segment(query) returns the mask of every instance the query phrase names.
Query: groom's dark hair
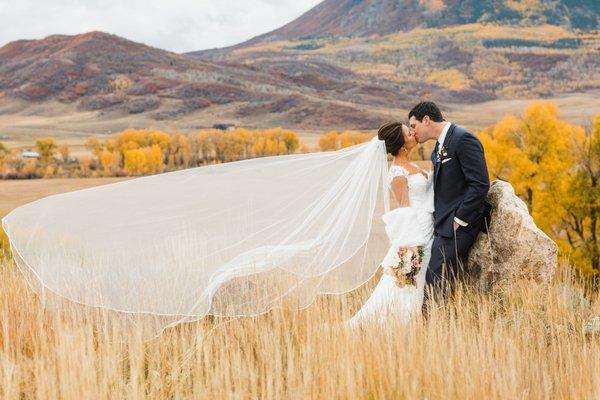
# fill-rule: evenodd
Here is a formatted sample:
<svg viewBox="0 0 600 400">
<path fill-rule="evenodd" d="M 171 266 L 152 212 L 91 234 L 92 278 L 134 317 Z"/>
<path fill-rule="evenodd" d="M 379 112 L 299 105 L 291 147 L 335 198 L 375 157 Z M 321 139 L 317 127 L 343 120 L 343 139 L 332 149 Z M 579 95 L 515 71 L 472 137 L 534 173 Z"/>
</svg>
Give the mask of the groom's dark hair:
<svg viewBox="0 0 600 400">
<path fill-rule="evenodd" d="M 440 110 L 434 102 L 426 101 L 425 102 L 421 102 L 414 106 L 410 112 L 408 117 L 409 119 L 414 116 L 418 121 L 422 121 L 425 116 L 429 116 L 430 119 L 435 122 L 440 122 L 445 121 Z"/>
</svg>

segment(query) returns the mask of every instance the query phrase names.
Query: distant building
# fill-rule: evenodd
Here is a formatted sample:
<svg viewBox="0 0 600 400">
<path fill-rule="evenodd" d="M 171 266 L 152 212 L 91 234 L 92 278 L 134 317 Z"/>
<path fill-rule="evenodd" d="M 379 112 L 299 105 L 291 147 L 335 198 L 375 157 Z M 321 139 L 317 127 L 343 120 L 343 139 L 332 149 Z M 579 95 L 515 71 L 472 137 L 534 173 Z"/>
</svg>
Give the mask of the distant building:
<svg viewBox="0 0 600 400">
<path fill-rule="evenodd" d="M 24 158 L 39 158 L 39 153 L 38 153 L 34 151 L 29 151 L 29 150 L 21 153 L 21 157 Z"/>
<path fill-rule="evenodd" d="M 225 131 L 234 129 L 235 128 L 235 124 L 229 123 L 220 123 L 212 125 L 215 130 L 216 129 Z"/>
</svg>

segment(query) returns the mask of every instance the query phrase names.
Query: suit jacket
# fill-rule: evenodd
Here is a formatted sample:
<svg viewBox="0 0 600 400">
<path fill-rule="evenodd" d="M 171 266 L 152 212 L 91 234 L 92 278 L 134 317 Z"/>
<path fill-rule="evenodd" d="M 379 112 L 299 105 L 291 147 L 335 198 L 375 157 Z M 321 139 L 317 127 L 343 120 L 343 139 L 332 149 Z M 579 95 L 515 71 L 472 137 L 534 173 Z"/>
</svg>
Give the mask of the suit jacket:
<svg viewBox="0 0 600 400">
<path fill-rule="evenodd" d="M 491 206 L 486 199 L 490 184 L 483 148 L 480 141 L 472 134 L 459 126 L 451 124 L 441 148 L 445 150 L 445 157 L 438 163 L 435 149 L 431 156 L 434 163 L 434 189 L 435 207 L 434 216 L 435 222 L 434 229 L 438 235 L 449 238 L 454 238 L 453 222 L 454 224 L 454 216 L 467 223 L 467 227 L 458 227 L 465 230 L 475 237 L 481 231 L 487 232 L 486 228 L 489 224 L 489 215 Z"/>
</svg>

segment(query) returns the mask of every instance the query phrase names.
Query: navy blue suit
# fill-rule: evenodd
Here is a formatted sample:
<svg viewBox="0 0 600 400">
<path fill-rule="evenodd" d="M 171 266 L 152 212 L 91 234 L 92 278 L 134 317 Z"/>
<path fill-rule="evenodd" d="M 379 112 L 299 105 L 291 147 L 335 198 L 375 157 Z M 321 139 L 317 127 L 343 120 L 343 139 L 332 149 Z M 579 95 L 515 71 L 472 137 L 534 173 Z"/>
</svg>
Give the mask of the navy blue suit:
<svg viewBox="0 0 600 400">
<path fill-rule="evenodd" d="M 480 142 L 474 135 L 457 125 L 451 124 L 442 147 L 444 155 L 439 161 L 435 149 L 431 156 L 434 163 L 434 193 L 435 198 L 434 225 L 434 238 L 430 263 L 426 274 L 427 292 L 432 289 L 435 295 L 439 294 L 446 295 L 445 291 L 454 280 L 462 266 L 466 263 L 469 251 L 480 231 L 486 231 L 491 207 L 486 199 L 489 188 L 489 180 L 483 147 Z M 453 226 L 455 217 L 467 223 L 467 227 L 459 226 L 455 233 Z M 428 298 L 426 293 L 426 304 Z"/>
</svg>

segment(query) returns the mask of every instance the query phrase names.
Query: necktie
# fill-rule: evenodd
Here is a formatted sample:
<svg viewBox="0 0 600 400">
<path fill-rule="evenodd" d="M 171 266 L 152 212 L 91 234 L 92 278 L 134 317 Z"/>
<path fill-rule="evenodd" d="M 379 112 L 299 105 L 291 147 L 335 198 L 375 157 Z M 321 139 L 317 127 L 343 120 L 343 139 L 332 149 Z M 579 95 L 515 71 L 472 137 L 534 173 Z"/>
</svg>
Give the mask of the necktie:
<svg viewBox="0 0 600 400">
<path fill-rule="evenodd" d="M 434 164 L 436 164 L 440 161 L 439 152 L 439 148 L 440 144 L 439 141 L 436 141 L 436 146 L 435 146 L 433 158 L 434 158 Z"/>
</svg>

